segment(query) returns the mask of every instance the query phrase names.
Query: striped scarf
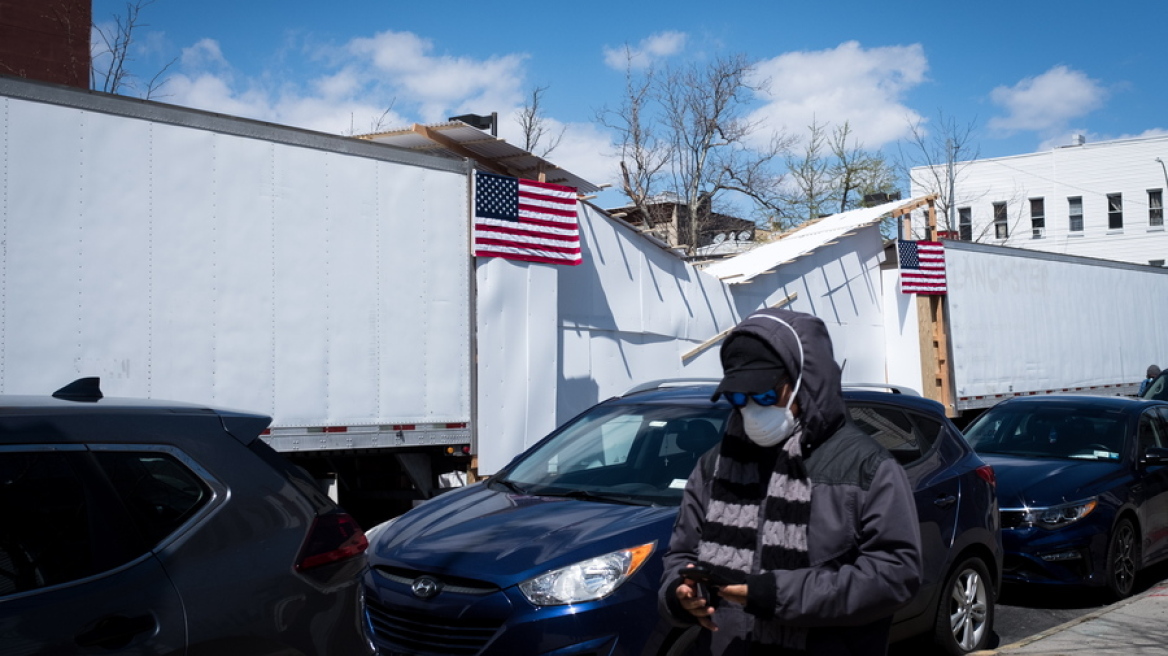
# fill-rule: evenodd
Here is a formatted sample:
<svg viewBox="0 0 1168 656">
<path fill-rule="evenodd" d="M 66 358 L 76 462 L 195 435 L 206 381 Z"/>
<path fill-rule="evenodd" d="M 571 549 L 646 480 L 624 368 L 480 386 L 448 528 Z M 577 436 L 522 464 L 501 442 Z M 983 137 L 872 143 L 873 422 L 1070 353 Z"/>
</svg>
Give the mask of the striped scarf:
<svg viewBox="0 0 1168 656">
<path fill-rule="evenodd" d="M 802 430 L 798 430 L 783 443 L 769 449 L 757 446 L 743 436 L 726 435 L 722 442 L 714 470 L 712 487 L 698 550 L 698 559 L 734 580 L 745 580 L 746 575 L 768 571 L 803 568 L 809 565 L 807 538 L 810 514 L 811 486 L 803 461 L 801 447 Z M 752 642 L 802 650 L 806 643 L 806 630 L 756 618 Z M 761 480 L 759 462 L 766 462 L 770 456 L 776 461 L 767 481 Z"/>
</svg>

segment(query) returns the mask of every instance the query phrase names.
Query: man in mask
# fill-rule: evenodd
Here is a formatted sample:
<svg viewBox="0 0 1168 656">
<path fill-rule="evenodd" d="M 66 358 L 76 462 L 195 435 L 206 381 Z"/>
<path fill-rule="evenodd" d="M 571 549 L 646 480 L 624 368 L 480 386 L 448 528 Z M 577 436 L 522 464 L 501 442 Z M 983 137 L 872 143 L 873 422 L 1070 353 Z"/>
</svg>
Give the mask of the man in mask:
<svg viewBox="0 0 1168 656">
<path fill-rule="evenodd" d="M 783 310 L 761 310 L 743 320 L 724 340 L 721 351 L 724 376 L 713 397 L 725 397 L 734 408 L 719 446 L 705 454 L 689 478 L 670 544 L 659 596 L 662 612 L 680 627 L 697 623 L 704 627 L 692 653 L 713 655 L 886 654 L 892 614 L 915 594 L 920 584 L 920 535 L 912 491 L 904 471 L 885 449 L 847 420 L 838 367 L 825 325 L 815 316 Z M 715 583 L 701 583 L 683 573 L 694 565 L 714 575 Z"/>
</svg>

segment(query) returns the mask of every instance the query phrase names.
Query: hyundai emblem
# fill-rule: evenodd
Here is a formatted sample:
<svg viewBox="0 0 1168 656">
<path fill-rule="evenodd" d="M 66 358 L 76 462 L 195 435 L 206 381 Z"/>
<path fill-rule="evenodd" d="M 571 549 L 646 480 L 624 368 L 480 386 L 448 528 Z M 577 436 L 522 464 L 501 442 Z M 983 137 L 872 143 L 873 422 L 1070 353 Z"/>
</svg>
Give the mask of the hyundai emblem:
<svg viewBox="0 0 1168 656">
<path fill-rule="evenodd" d="M 428 599 L 433 597 L 438 594 L 441 588 L 441 584 L 436 580 L 430 577 L 420 577 L 413 582 L 411 589 L 415 596 L 422 599 Z"/>
</svg>

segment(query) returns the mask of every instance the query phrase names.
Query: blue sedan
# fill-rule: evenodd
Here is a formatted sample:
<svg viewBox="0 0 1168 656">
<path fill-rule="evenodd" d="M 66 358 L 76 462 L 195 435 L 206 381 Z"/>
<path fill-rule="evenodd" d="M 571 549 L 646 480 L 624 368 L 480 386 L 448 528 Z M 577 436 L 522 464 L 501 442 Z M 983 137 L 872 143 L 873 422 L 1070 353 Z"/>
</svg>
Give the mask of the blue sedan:
<svg viewBox="0 0 1168 656">
<path fill-rule="evenodd" d="M 384 656 L 509 656 L 520 653 L 553 656 L 684 655 L 698 629 L 681 632 L 659 618 L 656 600 L 663 560 L 685 484 L 699 457 L 717 444 L 731 408 L 725 401 L 709 402 L 714 385 L 674 384 L 634 392 L 593 407 L 526 451 L 491 479 L 445 494 L 369 532 L 371 568 L 366 578 L 366 600 L 378 647 Z M 917 597 L 897 614 L 892 639 L 928 633 L 950 654 L 963 654 L 989 646 L 1002 557 L 992 471 L 968 446 L 938 404 L 916 396 L 853 390 L 844 394 L 853 422 L 886 446 L 905 467 L 915 491 L 925 555 L 924 585 Z"/>
<path fill-rule="evenodd" d="M 996 472 L 1006 560 L 1005 581 L 1036 584 L 1099 586 L 1118 599 L 1131 595 L 1138 571 L 1168 556 L 1168 403 L 1120 397 L 1056 395 L 1010 399 L 994 406 L 965 429 L 969 443 Z"/>
</svg>

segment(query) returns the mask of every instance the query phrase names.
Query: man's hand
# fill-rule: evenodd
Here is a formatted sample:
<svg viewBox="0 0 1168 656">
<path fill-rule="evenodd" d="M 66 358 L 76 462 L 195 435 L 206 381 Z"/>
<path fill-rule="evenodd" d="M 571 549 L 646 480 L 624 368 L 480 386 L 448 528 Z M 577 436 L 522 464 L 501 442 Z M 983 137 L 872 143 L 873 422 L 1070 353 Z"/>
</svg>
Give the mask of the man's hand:
<svg viewBox="0 0 1168 656">
<path fill-rule="evenodd" d="M 697 584 L 693 580 L 685 579 L 675 590 L 676 597 L 683 608 L 697 619 L 701 626 L 712 631 L 719 630 L 711 618 L 715 611 L 713 607 L 709 605 L 709 600 L 700 595 Z"/>
<path fill-rule="evenodd" d="M 723 598 L 741 605 L 745 606 L 747 602 L 748 588 L 747 584 L 736 584 L 722 587 L 718 590 L 718 594 Z"/>
</svg>

